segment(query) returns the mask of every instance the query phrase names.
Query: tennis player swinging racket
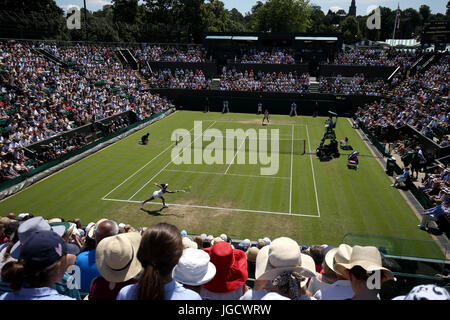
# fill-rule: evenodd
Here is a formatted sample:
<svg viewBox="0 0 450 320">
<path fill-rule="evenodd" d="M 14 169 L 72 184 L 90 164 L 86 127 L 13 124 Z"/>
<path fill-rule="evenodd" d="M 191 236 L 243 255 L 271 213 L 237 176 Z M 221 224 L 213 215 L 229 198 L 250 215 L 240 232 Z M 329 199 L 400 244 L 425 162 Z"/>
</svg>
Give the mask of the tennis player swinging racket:
<svg viewBox="0 0 450 320">
<path fill-rule="evenodd" d="M 165 199 L 163 196 L 163 194 L 168 193 L 187 192 L 191 191 L 190 190 L 188 187 L 188 189 L 180 190 L 176 190 L 172 191 L 167 188 L 168 186 L 168 184 L 160 184 L 154 183 L 154 185 L 160 188 L 160 190 L 154 191 L 152 197 L 142 202 L 141 203 L 141 207 L 143 207 L 145 203 L 153 200 L 157 198 L 161 198 L 163 204 L 163 208 L 167 208 L 168 206 L 165 201 Z"/>
</svg>

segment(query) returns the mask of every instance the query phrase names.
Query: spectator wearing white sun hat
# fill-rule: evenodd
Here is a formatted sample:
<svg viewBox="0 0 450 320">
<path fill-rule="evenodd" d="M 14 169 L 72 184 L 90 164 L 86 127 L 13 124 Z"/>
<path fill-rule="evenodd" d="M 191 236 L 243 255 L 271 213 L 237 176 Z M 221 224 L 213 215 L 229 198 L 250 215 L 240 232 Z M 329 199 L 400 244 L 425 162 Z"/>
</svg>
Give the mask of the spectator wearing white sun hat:
<svg viewBox="0 0 450 320">
<path fill-rule="evenodd" d="M 201 288 L 202 285 L 207 283 L 213 279 L 216 273 L 216 268 L 210 260 L 209 254 L 202 250 L 191 248 L 183 249 L 183 253 L 178 263 L 173 269 L 172 274 L 174 280 L 182 284 L 185 288 L 190 289 L 200 294 Z"/>
</svg>

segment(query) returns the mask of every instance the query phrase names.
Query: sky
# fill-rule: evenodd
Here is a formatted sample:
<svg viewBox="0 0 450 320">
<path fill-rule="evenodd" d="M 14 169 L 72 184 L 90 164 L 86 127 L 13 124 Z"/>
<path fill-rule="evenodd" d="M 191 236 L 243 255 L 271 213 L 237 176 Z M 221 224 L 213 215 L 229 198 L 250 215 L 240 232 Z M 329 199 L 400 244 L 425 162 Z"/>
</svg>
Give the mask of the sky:
<svg viewBox="0 0 450 320">
<path fill-rule="evenodd" d="M 388 7 L 395 10 L 399 4 L 400 5 L 400 9 L 413 8 L 417 10 L 423 4 L 430 6 L 432 13 L 441 13 L 445 14 L 447 1 L 445 0 L 381 0 L 356 0 L 357 15 L 366 15 L 368 7 L 379 6 Z M 310 0 L 311 5 L 312 4 L 320 5 L 323 12 L 327 13 L 330 8 L 343 8 L 347 13 L 352 0 Z M 225 8 L 230 10 L 234 7 L 243 14 L 250 12 L 252 7 L 258 0 L 221 0 L 225 3 Z M 86 6 L 89 11 L 95 11 L 101 9 L 103 5 L 110 4 L 111 0 L 86 0 Z M 83 7 L 83 0 L 56 0 L 57 4 L 64 9 L 74 6 L 79 7 Z"/>
</svg>

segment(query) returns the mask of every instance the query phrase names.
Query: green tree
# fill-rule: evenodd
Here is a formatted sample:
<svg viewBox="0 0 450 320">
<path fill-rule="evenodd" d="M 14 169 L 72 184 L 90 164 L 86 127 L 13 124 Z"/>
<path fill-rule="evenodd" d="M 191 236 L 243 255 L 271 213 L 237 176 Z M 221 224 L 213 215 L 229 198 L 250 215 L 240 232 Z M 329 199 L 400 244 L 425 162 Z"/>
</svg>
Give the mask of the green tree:
<svg viewBox="0 0 450 320">
<path fill-rule="evenodd" d="M 0 0 L 0 7 L 2 10 L 0 13 L 0 36 L 5 37 L 18 38 L 51 39 L 60 38 L 64 31 L 66 20 L 64 19 L 63 10 L 57 6 L 55 0 L 41 0 L 37 1 L 27 0 Z"/>
<path fill-rule="evenodd" d="M 112 0 L 113 8 L 113 14 L 114 22 L 120 22 L 131 23 L 131 24 L 136 22 L 136 18 L 138 13 L 138 0 Z"/>
<path fill-rule="evenodd" d="M 312 4 L 311 9 L 311 14 L 310 16 L 311 22 L 307 32 L 313 32 L 317 33 L 324 32 L 332 32 L 333 30 L 330 17 L 325 15 L 320 6 L 313 6 Z"/>
<path fill-rule="evenodd" d="M 415 36 L 420 32 L 421 26 L 423 26 L 423 19 L 419 12 L 413 8 L 409 8 L 402 11 L 401 14 L 400 27 L 397 34 L 396 38 L 400 38 L 407 39 L 411 38 Z"/>
<path fill-rule="evenodd" d="M 230 19 L 232 24 L 230 28 L 230 31 L 237 32 L 243 32 L 247 31 L 247 23 L 245 18 L 236 8 L 232 8 L 229 12 Z"/>
<path fill-rule="evenodd" d="M 419 9 L 419 12 L 422 17 L 424 23 L 428 22 L 431 15 L 431 10 L 429 6 L 427 5 L 421 5 Z"/>
<path fill-rule="evenodd" d="M 114 28 L 113 15 L 113 11 L 112 6 L 108 5 L 104 6 L 102 10 L 99 10 L 93 13 L 87 11 L 88 39 L 89 41 L 106 42 L 117 42 L 122 41 L 116 28 Z M 84 12 L 84 8 L 81 8 L 82 24 L 82 28 L 79 30 L 69 30 L 70 38 L 73 41 L 84 41 L 85 39 Z"/>
<path fill-rule="evenodd" d="M 203 0 L 181 0 L 180 18 L 179 23 L 180 25 L 185 27 L 187 36 L 189 41 L 201 42 L 203 33 L 201 21 L 202 18 L 201 13 L 201 8 L 204 3 Z"/>
<path fill-rule="evenodd" d="M 359 26 L 357 19 L 353 16 L 347 16 L 342 22 L 340 25 L 341 32 L 344 34 L 344 43 L 347 44 L 353 44 L 357 42 L 361 41 L 362 38 Z"/>
<path fill-rule="evenodd" d="M 201 13 L 203 29 L 204 32 L 228 32 L 232 22 L 230 16 L 228 12 L 224 7 L 224 3 L 218 0 L 210 0 L 209 2 L 205 3 L 201 6 Z"/>
<path fill-rule="evenodd" d="M 290 32 L 306 32 L 310 26 L 311 21 L 310 17 L 311 13 L 311 9 L 309 5 L 309 0 L 267 0 L 265 3 L 257 8 L 254 13 L 254 22 L 252 26 L 255 31 Z"/>
</svg>

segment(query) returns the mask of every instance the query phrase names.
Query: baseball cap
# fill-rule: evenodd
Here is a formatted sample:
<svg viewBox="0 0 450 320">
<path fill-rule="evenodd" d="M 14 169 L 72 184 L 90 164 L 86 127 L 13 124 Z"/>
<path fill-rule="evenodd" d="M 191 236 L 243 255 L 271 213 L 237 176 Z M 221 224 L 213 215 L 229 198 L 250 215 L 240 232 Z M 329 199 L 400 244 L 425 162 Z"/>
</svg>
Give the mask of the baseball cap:
<svg viewBox="0 0 450 320">
<path fill-rule="evenodd" d="M 19 259 L 23 261 L 25 268 L 30 268 L 34 270 L 40 270 L 51 265 L 67 254 L 67 249 L 66 244 L 58 234 L 50 230 L 39 230 L 33 232 L 24 243 L 20 251 Z"/>
<path fill-rule="evenodd" d="M 21 248 L 23 243 L 27 242 L 30 236 L 34 234 L 37 231 L 52 231 L 56 233 L 60 237 L 64 236 L 65 230 L 65 226 L 59 226 L 51 227 L 43 218 L 39 216 L 40 217 L 35 217 L 27 220 L 21 223 L 17 230 L 19 241 L 16 242 L 12 248 L 10 253 L 13 258 L 18 259 L 20 255 Z"/>
</svg>

